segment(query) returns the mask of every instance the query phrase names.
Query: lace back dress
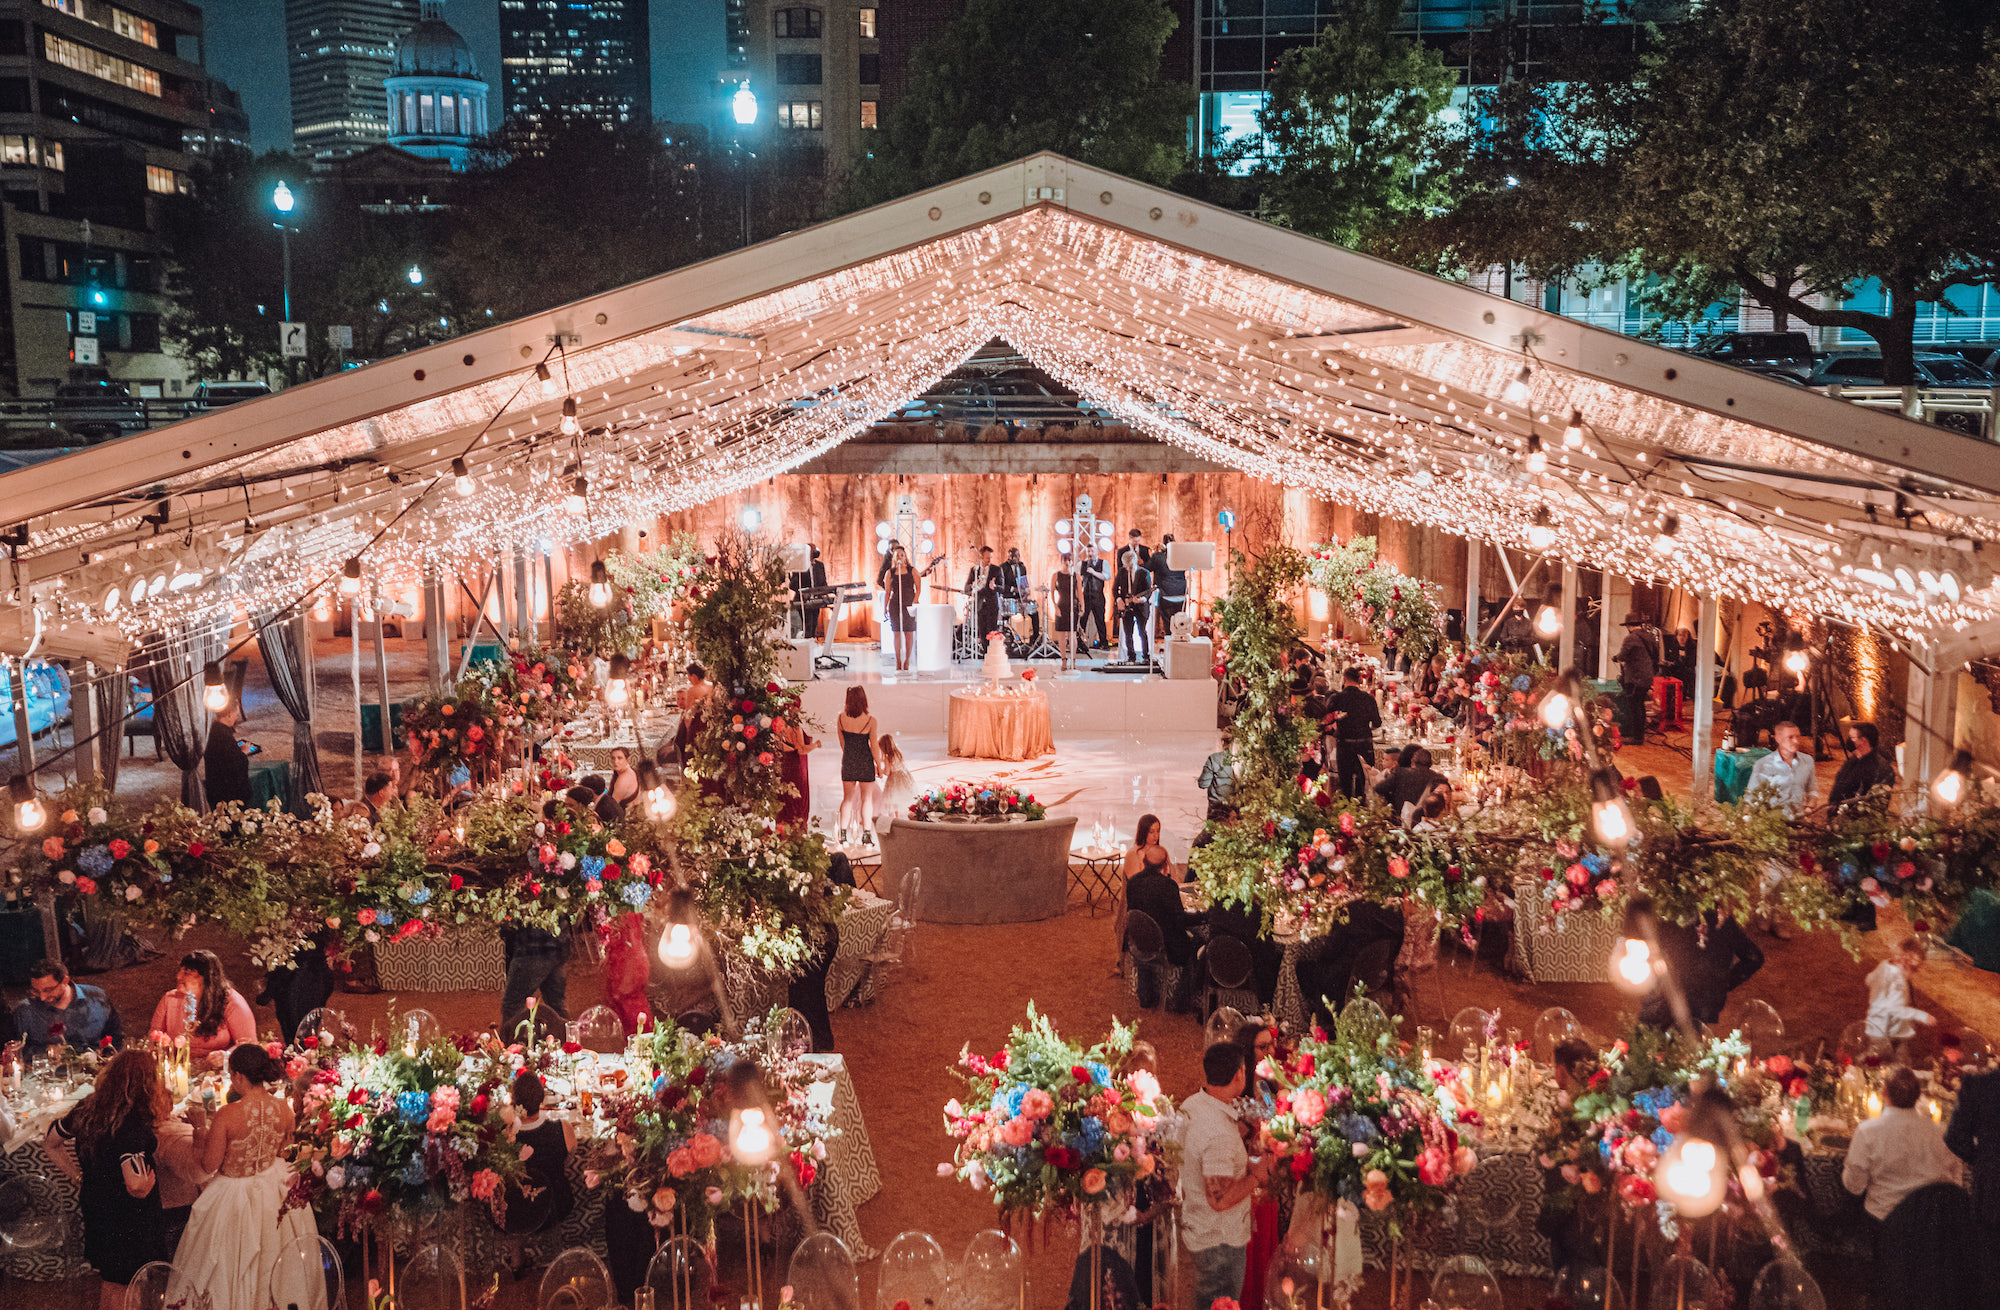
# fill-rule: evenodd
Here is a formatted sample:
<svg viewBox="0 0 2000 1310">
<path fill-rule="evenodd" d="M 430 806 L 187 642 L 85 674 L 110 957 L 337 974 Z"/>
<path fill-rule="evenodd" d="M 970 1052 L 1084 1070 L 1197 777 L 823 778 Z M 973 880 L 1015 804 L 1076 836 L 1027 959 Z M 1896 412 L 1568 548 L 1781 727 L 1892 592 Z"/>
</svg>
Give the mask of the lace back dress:
<svg viewBox="0 0 2000 1310">
<path fill-rule="evenodd" d="M 283 1210 L 293 1171 L 281 1154 L 285 1142 L 283 1106 L 268 1096 L 253 1095 L 243 1102 L 246 1120 L 243 1132 L 228 1144 L 219 1172 L 201 1193 L 179 1246 L 164 1303 L 168 1310 L 264 1310 L 295 1305 L 301 1310 L 328 1310 L 319 1256 L 303 1256 L 318 1242 L 310 1208 Z"/>
</svg>

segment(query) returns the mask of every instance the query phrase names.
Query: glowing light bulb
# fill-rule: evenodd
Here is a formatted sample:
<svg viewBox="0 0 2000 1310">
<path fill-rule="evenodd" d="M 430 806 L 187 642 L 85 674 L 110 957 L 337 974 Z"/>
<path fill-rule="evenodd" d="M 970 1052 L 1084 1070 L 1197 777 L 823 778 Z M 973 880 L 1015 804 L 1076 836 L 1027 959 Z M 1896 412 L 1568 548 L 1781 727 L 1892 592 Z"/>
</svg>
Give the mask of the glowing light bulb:
<svg viewBox="0 0 2000 1310">
<path fill-rule="evenodd" d="M 1645 989 L 1652 981 L 1653 965 L 1649 944 L 1641 938 L 1626 938 L 1614 951 L 1611 964 L 1613 981 L 1633 990 Z"/>
<path fill-rule="evenodd" d="M 204 672 L 204 705 L 208 711 L 218 713 L 225 709 L 229 703 L 229 692 L 218 662 L 207 662 Z"/>
<path fill-rule="evenodd" d="M 1807 671 L 1810 661 L 1808 653 L 1802 649 L 1788 651 L 1783 658 L 1783 664 L 1786 670 L 1796 675 L 1802 675 Z"/>
<path fill-rule="evenodd" d="M 1550 512 L 1546 506 L 1538 506 L 1526 531 L 1531 546 L 1538 551 L 1548 549 L 1555 541 L 1555 532 Z"/>
<path fill-rule="evenodd" d="M 775 1154 L 775 1141 L 765 1110 L 753 1106 L 744 1108 L 734 1113 L 731 1135 L 731 1151 L 739 1162 L 755 1165 L 769 1162 Z"/>
<path fill-rule="evenodd" d="M 588 595 L 590 603 L 595 607 L 602 609 L 609 606 L 612 596 L 612 589 L 607 569 L 602 560 L 592 562 Z"/>
<path fill-rule="evenodd" d="M 1508 382 L 1502 393 L 1502 399 L 1505 403 L 1518 406 L 1526 403 L 1530 397 L 1529 384 L 1533 376 L 1531 367 L 1524 365 L 1513 379 Z"/>
<path fill-rule="evenodd" d="M 475 489 L 475 484 L 470 474 L 466 461 L 461 457 L 453 459 L 451 467 L 456 493 L 460 497 L 470 497 Z"/>
<path fill-rule="evenodd" d="M 46 808 L 34 791 L 31 781 L 24 775 L 16 774 L 10 779 L 9 788 L 10 798 L 15 802 L 15 821 L 17 832 L 25 834 L 40 830 L 47 821 Z"/>
<path fill-rule="evenodd" d="M 690 925 L 682 923 L 673 923 L 663 932 L 658 949 L 659 956 L 663 964 L 672 969 L 685 969 L 693 964 L 697 953 L 697 943 Z"/>
<path fill-rule="evenodd" d="M 1540 717 L 1548 728 L 1559 731 L 1568 725 L 1573 715 L 1573 705 L 1566 693 L 1560 690 L 1552 690 L 1542 701 L 1540 707 Z"/>
<path fill-rule="evenodd" d="M 573 482 L 570 491 L 565 499 L 565 509 L 569 515 L 579 517 L 585 516 L 588 511 L 588 479 L 580 474 Z"/>
<path fill-rule="evenodd" d="M 1970 751 L 1961 749 L 1956 751 L 1949 765 L 1933 782 L 1932 789 L 1934 796 L 1941 802 L 1948 805 L 1955 805 L 1963 798 L 1973 762 Z"/>
<path fill-rule="evenodd" d="M 1562 621 L 1559 613 L 1552 605 L 1543 605 L 1538 612 L 1535 625 L 1537 633 L 1546 638 L 1553 638 L 1560 634 L 1562 627 Z"/>
<path fill-rule="evenodd" d="M 1671 1201 L 1683 1217 L 1699 1218 L 1713 1212 L 1724 1198 L 1724 1184 L 1719 1153 L 1712 1143 L 1697 1138 L 1684 1138 L 1674 1143 L 1662 1158 L 1655 1178 L 1660 1190 Z"/>
<path fill-rule="evenodd" d="M 648 817 L 657 821 L 663 821 L 671 818 L 676 810 L 676 802 L 670 790 L 663 786 L 657 786 L 646 793 L 646 809 Z"/>
<path fill-rule="evenodd" d="M 344 563 L 338 589 L 341 595 L 351 597 L 359 594 L 361 582 L 361 564 L 358 558 L 350 558 Z"/>
<path fill-rule="evenodd" d="M 1563 443 L 1566 448 L 1575 449 L 1582 447 L 1584 439 L 1583 416 L 1580 410 L 1573 410 L 1563 434 Z"/>
<path fill-rule="evenodd" d="M 1530 434 L 1527 446 L 1526 469 L 1530 474 L 1539 476 L 1545 472 L 1547 467 L 1547 457 L 1539 434 Z"/>
<path fill-rule="evenodd" d="M 574 436 L 580 434 L 581 428 L 579 420 L 577 403 L 574 397 L 566 397 L 563 402 L 560 430 L 564 435 Z"/>
</svg>

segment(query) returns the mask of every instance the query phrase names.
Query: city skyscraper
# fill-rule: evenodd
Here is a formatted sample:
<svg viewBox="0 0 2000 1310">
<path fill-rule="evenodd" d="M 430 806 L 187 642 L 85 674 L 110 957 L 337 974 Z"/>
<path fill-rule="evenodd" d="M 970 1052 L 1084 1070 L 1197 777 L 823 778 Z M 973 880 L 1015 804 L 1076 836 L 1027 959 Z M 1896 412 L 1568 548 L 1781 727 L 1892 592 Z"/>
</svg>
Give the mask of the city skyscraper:
<svg viewBox="0 0 2000 1310">
<path fill-rule="evenodd" d="M 593 117 L 608 125 L 651 122 L 651 66 L 647 0 L 500 0 L 500 34 L 503 112 L 508 117 L 538 122 L 551 112 Z"/>
<path fill-rule="evenodd" d="M 389 132 L 383 81 L 392 74 L 397 38 L 420 22 L 419 0 L 285 0 L 294 148 L 320 165 L 386 141 Z"/>
</svg>

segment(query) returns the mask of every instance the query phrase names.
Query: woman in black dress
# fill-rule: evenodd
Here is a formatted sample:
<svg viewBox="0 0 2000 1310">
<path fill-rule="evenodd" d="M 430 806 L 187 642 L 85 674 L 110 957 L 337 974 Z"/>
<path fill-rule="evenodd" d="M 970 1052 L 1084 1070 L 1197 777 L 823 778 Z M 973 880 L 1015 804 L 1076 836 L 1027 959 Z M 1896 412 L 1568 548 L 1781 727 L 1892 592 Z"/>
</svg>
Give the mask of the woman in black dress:
<svg viewBox="0 0 2000 1310">
<path fill-rule="evenodd" d="M 508 1185 L 504 1232 L 515 1239 L 553 1228 L 569 1215 L 574 1203 L 567 1171 L 568 1158 L 575 1147 L 574 1124 L 547 1119 L 541 1112 L 545 1097 L 544 1084 L 534 1072 L 524 1071 L 517 1076 L 510 1090 L 515 1118 L 508 1131 L 511 1138 L 523 1148 L 525 1181 Z M 521 1266 L 521 1243 L 517 1240 L 510 1242 L 509 1263 L 518 1270 Z"/>
<path fill-rule="evenodd" d="M 170 1117 L 173 1105 L 153 1059 L 140 1051 L 119 1052 L 99 1073 L 93 1092 L 49 1130 L 53 1139 L 73 1144 L 84 1225 L 84 1249 L 87 1260 L 101 1274 L 100 1310 L 124 1310 L 126 1286 L 142 1265 L 171 1257 L 166 1244 L 166 1224 L 156 1188 L 156 1125 Z M 49 1153 L 67 1173 L 69 1152 L 59 1149 Z"/>
<path fill-rule="evenodd" d="M 852 826 L 859 834 L 859 843 L 865 847 L 874 845 L 874 816 L 875 784 L 880 757 L 877 722 L 869 712 L 865 690 L 857 685 L 847 688 L 843 713 L 835 720 L 842 746 L 841 778 L 843 795 L 838 817 L 836 844 L 846 846 L 848 829 Z"/>
<path fill-rule="evenodd" d="M 878 576 L 877 584 L 885 593 L 885 616 L 892 633 L 897 671 L 908 671 L 914 651 L 915 623 L 913 608 L 917 602 L 919 574 L 915 571 L 904 547 L 895 543 L 888 552 Z"/>
</svg>

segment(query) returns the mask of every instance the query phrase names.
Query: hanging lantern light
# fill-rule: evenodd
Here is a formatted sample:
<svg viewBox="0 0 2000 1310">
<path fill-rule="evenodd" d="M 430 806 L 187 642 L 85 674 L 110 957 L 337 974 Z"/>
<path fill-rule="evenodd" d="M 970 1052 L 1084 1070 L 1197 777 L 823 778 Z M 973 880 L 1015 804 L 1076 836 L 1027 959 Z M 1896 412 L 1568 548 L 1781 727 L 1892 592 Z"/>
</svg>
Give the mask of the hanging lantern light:
<svg viewBox="0 0 2000 1310">
<path fill-rule="evenodd" d="M 1610 964 L 1611 982 L 1630 993 L 1642 995 L 1651 989 L 1657 972 L 1665 967 L 1664 961 L 1655 958 L 1646 930 L 1646 919 L 1651 913 L 1651 898 L 1642 893 L 1632 897 L 1627 904 L 1620 942 L 1613 949 Z"/>
<path fill-rule="evenodd" d="M 1542 700 L 1539 707 L 1540 716 L 1545 725 L 1552 730 L 1560 731 L 1570 723 L 1574 710 L 1573 703 L 1564 690 L 1559 687 L 1550 691 Z"/>
<path fill-rule="evenodd" d="M 1524 365 L 1517 374 L 1505 387 L 1502 394 L 1503 401 L 1511 405 L 1524 405 L 1529 399 L 1529 385 L 1533 375 L 1531 366 Z"/>
<path fill-rule="evenodd" d="M 1622 794 L 1620 784 L 1614 771 L 1600 768 L 1591 778 L 1592 803 L 1591 808 L 1592 822 L 1598 841 L 1622 851 L 1633 831 L 1633 820 Z"/>
<path fill-rule="evenodd" d="M 1560 614 L 1553 605 L 1543 605 L 1538 612 L 1534 628 L 1540 636 L 1550 639 L 1557 637 L 1562 629 L 1562 620 Z"/>
<path fill-rule="evenodd" d="M 204 666 L 204 705 L 211 713 L 219 713 L 229 705 L 229 692 L 219 662 L 211 661 Z"/>
<path fill-rule="evenodd" d="M 1937 776 L 1932 785 L 1933 795 L 1943 804 L 1956 805 L 1963 799 L 1973 766 L 1973 757 L 1969 750 L 1958 749 L 1946 769 Z"/>
<path fill-rule="evenodd" d="M 1580 410 L 1573 409 L 1563 435 L 1563 445 L 1569 449 L 1578 449 L 1583 445 L 1584 437 L 1583 416 Z"/>
<path fill-rule="evenodd" d="M 358 557 L 350 557 L 343 565 L 342 573 L 338 586 L 339 594 L 350 597 L 358 595 L 361 587 L 362 568 Z"/>
<path fill-rule="evenodd" d="M 589 601 L 595 607 L 602 609 L 609 606 L 612 594 L 610 580 L 606 566 L 600 559 L 591 564 L 589 592 Z"/>
<path fill-rule="evenodd" d="M 579 435 L 581 431 L 578 415 L 578 407 L 574 396 L 564 398 L 562 406 L 562 415 L 560 423 L 560 430 L 564 435 L 573 436 Z"/>
<path fill-rule="evenodd" d="M 1660 1159 L 1654 1176 L 1659 1193 L 1670 1201 L 1683 1218 L 1696 1219 L 1709 1215 L 1721 1204 L 1726 1192 L 1727 1173 L 1723 1166 L 1722 1154 L 1714 1143 L 1695 1137 L 1677 1138 Z"/>
<path fill-rule="evenodd" d="M 688 891 L 677 889 L 670 895 L 667 913 L 668 921 L 658 944 L 658 955 L 664 965 L 673 970 L 684 970 L 694 965 L 699 955 L 700 939 L 694 928 L 692 899 Z"/>
<path fill-rule="evenodd" d="M 15 823 L 17 831 L 24 834 L 40 830 L 46 822 L 47 815 L 45 806 L 36 794 L 29 778 L 17 773 L 10 780 L 9 787 L 10 797 L 15 807 Z"/>
<path fill-rule="evenodd" d="M 588 478 L 580 473 L 572 482 L 571 489 L 565 500 L 565 509 L 570 516 L 582 517 L 588 513 Z"/>
<path fill-rule="evenodd" d="M 1537 434 L 1530 433 L 1527 442 L 1526 470 L 1532 475 L 1538 476 L 1544 473 L 1547 467 L 1547 457 L 1541 437 Z"/>
<path fill-rule="evenodd" d="M 1547 505 L 1537 507 L 1532 517 L 1527 531 L 1527 535 L 1531 546 L 1538 551 L 1549 549 L 1555 539 L 1555 532 L 1551 515 Z"/>
<path fill-rule="evenodd" d="M 538 362 L 535 366 L 534 373 L 540 385 L 540 389 L 543 396 L 551 394 L 555 388 L 551 372 L 546 362 Z"/>
<path fill-rule="evenodd" d="M 1803 676 L 1808 670 L 1811 658 L 1801 634 L 1796 631 L 1788 634 L 1785 653 L 1782 659 L 1783 667 L 1795 676 Z"/>
<path fill-rule="evenodd" d="M 731 1112 L 729 1133 L 731 1152 L 737 1161 L 755 1166 L 769 1163 L 775 1156 L 775 1137 L 769 1122 L 767 1110 L 757 1106 L 748 1106 Z"/>
<path fill-rule="evenodd" d="M 456 494 L 462 498 L 471 496 L 476 488 L 464 457 L 455 457 L 451 464 L 451 472 L 454 479 Z"/>
<path fill-rule="evenodd" d="M 608 705 L 622 705 L 628 700 L 629 660 L 624 654 L 618 654 L 613 656 L 610 662 L 605 694 L 605 700 Z"/>
</svg>

